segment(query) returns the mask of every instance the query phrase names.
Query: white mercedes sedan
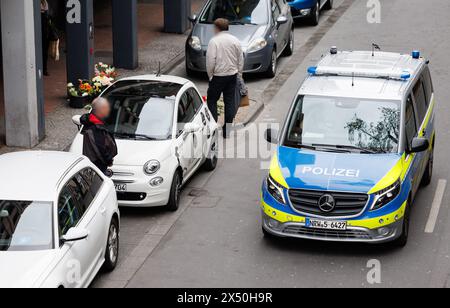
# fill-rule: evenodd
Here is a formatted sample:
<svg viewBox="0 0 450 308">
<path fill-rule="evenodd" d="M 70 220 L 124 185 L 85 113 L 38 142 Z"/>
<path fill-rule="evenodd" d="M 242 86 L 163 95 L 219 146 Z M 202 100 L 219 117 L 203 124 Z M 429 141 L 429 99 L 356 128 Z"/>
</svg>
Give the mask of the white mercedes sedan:
<svg viewBox="0 0 450 308">
<path fill-rule="evenodd" d="M 84 157 L 68 153 L 52 152 L 19 152 L 19 153 L 0 155 L 0 288 L 71 288 L 88 287 L 101 268 L 110 271 L 115 268 L 118 260 L 119 242 L 119 227 L 120 217 L 113 182 L 104 175 Z"/>
<path fill-rule="evenodd" d="M 105 122 L 106 127 L 116 138 L 119 153 L 111 168 L 120 206 L 139 207 L 153 207 L 164 206 L 171 211 L 176 211 L 179 207 L 179 197 L 182 186 L 203 166 L 206 171 L 215 170 L 218 160 L 218 127 L 197 88 L 192 82 L 180 77 L 147 75 L 123 79 L 110 86 L 101 96 L 109 100 L 112 107 L 112 114 Z M 79 121 L 80 116 L 76 116 L 73 121 L 81 130 L 74 140 L 70 152 L 82 154 L 83 141 L 82 128 Z"/>
</svg>

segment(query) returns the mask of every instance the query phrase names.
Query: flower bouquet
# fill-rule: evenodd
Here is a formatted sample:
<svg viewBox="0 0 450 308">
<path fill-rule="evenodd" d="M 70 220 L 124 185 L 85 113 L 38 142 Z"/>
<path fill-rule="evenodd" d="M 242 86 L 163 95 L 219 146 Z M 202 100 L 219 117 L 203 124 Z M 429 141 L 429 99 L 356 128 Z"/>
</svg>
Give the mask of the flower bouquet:
<svg viewBox="0 0 450 308">
<path fill-rule="evenodd" d="M 95 89 L 90 81 L 83 80 L 79 80 L 79 82 L 76 86 L 72 83 L 67 84 L 67 88 L 69 99 L 69 103 L 72 108 L 80 109 L 91 103 L 92 99 L 95 94 Z"/>
</svg>

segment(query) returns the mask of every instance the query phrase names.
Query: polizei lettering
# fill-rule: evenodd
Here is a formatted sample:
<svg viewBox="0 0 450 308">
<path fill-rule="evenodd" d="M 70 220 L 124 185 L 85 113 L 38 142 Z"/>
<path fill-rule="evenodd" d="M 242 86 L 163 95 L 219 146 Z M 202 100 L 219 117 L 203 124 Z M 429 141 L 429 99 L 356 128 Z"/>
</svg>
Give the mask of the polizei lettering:
<svg viewBox="0 0 450 308">
<path fill-rule="evenodd" d="M 326 176 L 342 177 L 359 178 L 360 176 L 360 170 L 353 169 L 333 168 L 310 167 L 303 167 L 302 172 L 304 174 L 313 174 L 319 176 L 319 175 Z"/>
</svg>

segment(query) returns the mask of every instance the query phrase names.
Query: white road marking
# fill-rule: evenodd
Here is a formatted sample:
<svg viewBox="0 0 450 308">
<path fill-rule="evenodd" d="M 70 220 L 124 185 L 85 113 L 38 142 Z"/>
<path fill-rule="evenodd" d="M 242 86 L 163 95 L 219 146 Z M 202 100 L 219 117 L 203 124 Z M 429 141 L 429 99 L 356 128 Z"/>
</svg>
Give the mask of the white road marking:
<svg viewBox="0 0 450 308">
<path fill-rule="evenodd" d="M 440 179 L 437 187 L 430 214 L 425 230 L 425 233 L 429 233 L 430 234 L 434 232 L 439 213 L 442 203 L 445 191 L 446 190 L 447 180 L 441 179 Z"/>
</svg>

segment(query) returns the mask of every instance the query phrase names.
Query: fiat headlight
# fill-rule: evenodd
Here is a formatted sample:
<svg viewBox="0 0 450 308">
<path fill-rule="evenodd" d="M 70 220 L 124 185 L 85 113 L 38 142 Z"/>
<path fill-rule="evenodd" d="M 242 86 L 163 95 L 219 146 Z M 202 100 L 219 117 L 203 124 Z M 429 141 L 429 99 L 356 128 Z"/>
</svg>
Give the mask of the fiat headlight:
<svg viewBox="0 0 450 308">
<path fill-rule="evenodd" d="M 286 200 L 284 194 L 284 188 L 279 184 L 269 175 L 267 179 L 267 189 L 270 194 L 274 199 L 283 204 L 286 204 Z"/>
<path fill-rule="evenodd" d="M 189 44 L 191 48 L 198 51 L 202 49 L 200 38 L 196 36 L 192 36 L 189 40 Z"/>
<path fill-rule="evenodd" d="M 252 42 L 249 46 L 247 50 L 248 53 L 251 53 L 256 52 L 266 47 L 267 45 L 267 41 L 263 38 L 259 38 L 252 41 Z"/>
<path fill-rule="evenodd" d="M 161 166 L 159 161 L 155 160 L 150 160 L 145 164 L 143 169 L 145 174 L 150 175 L 152 175 L 156 173 L 160 170 L 160 166 Z"/>
<path fill-rule="evenodd" d="M 381 190 L 375 194 L 375 200 L 373 204 L 371 209 L 372 211 L 377 210 L 383 207 L 392 201 L 400 194 L 401 188 L 401 182 L 399 178 L 393 185 L 392 185 L 382 190 Z"/>
</svg>

